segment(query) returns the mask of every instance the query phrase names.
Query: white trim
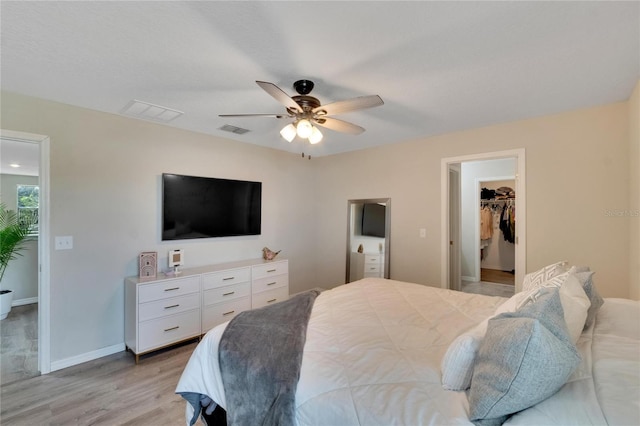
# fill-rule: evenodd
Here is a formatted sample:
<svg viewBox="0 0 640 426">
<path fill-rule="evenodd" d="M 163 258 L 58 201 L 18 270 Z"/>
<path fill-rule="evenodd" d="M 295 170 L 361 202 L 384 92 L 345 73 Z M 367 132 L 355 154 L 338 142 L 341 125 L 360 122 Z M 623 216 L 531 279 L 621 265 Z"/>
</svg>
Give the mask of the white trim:
<svg viewBox="0 0 640 426">
<path fill-rule="evenodd" d="M 51 362 L 51 372 L 59 370 L 90 361 L 106 356 L 121 352 L 125 350 L 125 344 L 123 342 L 118 344 L 96 350 L 57 361 Z"/>
<path fill-rule="evenodd" d="M 474 277 L 466 276 L 461 276 L 461 281 L 472 282 L 479 282 L 480 280 Z"/>
<path fill-rule="evenodd" d="M 441 288 L 449 288 L 449 204 L 448 200 L 449 184 L 449 176 L 448 169 L 450 164 L 465 162 L 506 158 L 516 158 L 517 166 L 516 177 L 516 209 L 518 220 L 516 220 L 516 249 L 515 257 L 516 265 L 515 288 L 516 293 L 521 290 L 522 280 L 526 271 L 526 161 L 524 148 L 519 149 L 473 154 L 462 156 L 445 158 L 441 158 Z"/>
<path fill-rule="evenodd" d="M 21 306 L 31 304 L 38 303 L 38 297 L 32 297 L 30 298 L 25 298 L 12 301 L 12 307 L 19 306 Z"/>
<path fill-rule="evenodd" d="M 50 176 L 50 137 L 43 135 L 0 129 L 0 138 L 26 142 L 38 143 L 40 152 L 39 169 L 40 202 L 39 215 L 38 258 L 39 265 L 38 300 L 38 368 L 42 375 L 51 372 L 50 311 L 50 238 L 49 234 L 50 220 L 50 192 L 49 188 Z"/>
</svg>

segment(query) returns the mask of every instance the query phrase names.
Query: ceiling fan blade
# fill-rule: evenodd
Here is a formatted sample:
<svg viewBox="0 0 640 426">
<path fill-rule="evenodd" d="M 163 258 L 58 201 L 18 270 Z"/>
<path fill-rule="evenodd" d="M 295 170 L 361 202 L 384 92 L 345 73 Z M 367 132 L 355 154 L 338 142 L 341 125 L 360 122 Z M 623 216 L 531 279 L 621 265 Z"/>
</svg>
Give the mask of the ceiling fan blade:
<svg viewBox="0 0 640 426">
<path fill-rule="evenodd" d="M 340 132 L 347 133 L 355 135 L 363 133 L 365 129 L 361 127 L 351 123 L 341 120 L 327 117 L 323 117 L 318 119 L 312 120 L 317 124 L 323 127 Z"/>
<path fill-rule="evenodd" d="M 219 117 L 269 117 L 282 118 L 289 117 L 289 115 L 285 114 L 220 114 Z"/>
<path fill-rule="evenodd" d="M 347 112 L 379 106 L 384 104 L 383 100 L 377 95 L 372 95 L 368 96 L 364 96 L 342 101 L 339 101 L 320 106 L 312 110 L 315 113 L 321 113 L 321 111 L 325 111 L 324 115 L 330 116 Z"/>
<path fill-rule="evenodd" d="M 272 83 L 260 81 L 255 82 L 264 90 L 279 102 L 288 108 L 292 109 L 296 111 L 301 111 L 300 107 L 293 99 L 277 86 Z"/>
</svg>

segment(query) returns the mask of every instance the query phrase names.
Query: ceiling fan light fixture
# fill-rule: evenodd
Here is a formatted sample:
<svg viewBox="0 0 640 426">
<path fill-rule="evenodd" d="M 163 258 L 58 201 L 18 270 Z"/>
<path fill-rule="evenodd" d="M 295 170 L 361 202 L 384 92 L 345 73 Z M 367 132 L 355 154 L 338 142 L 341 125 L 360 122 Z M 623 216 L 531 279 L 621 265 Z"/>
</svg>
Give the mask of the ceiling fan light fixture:
<svg viewBox="0 0 640 426">
<path fill-rule="evenodd" d="M 297 134 L 300 138 L 307 139 L 312 133 L 313 126 L 311 124 L 309 120 L 305 119 L 300 119 L 302 120 L 299 120 L 296 126 Z"/>
<path fill-rule="evenodd" d="M 315 144 L 319 143 L 322 139 L 323 137 L 322 133 L 318 130 L 318 128 L 314 126 L 312 129 L 311 135 L 309 136 L 308 140 L 310 144 Z"/>
<path fill-rule="evenodd" d="M 296 128 L 293 124 L 289 124 L 283 128 L 280 132 L 281 136 L 288 142 L 291 143 L 295 137 L 296 135 Z"/>
</svg>

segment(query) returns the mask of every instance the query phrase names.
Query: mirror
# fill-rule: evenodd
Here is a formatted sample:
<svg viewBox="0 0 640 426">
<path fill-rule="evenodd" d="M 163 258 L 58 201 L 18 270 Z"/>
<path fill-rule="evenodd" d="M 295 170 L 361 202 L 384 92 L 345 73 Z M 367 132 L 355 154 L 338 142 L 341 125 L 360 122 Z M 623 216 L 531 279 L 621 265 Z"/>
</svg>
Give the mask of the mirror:
<svg viewBox="0 0 640 426">
<path fill-rule="evenodd" d="M 346 272 L 346 284 L 367 277 L 390 278 L 389 266 L 390 246 L 390 198 L 374 199 L 348 200 L 347 247 Z"/>
</svg>

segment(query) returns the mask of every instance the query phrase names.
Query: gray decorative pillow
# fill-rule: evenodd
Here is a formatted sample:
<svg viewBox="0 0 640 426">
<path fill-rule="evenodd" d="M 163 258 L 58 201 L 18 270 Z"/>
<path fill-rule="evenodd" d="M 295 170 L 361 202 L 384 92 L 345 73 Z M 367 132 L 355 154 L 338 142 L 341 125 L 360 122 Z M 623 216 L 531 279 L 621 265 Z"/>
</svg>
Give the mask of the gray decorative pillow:
<svg viewBox="0 0 640 426">
<path fill-rule="evenodd" d="M 580 362 L 580 357 L 575 346 L 572 342 L 565 323 L 558 288 L 547 288 L 542 291 L 540 297 L 533 303 L 514 313 L 504 313 L 489 321 L 487 332 L 479 350 L 469 391 L 470 419 L 476 424 L 502 424 L 509 415 L 534 405 L 556 393 L 566 382 Z"/>
</svg>

